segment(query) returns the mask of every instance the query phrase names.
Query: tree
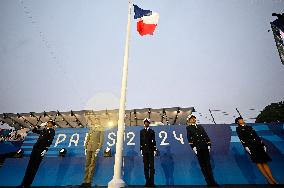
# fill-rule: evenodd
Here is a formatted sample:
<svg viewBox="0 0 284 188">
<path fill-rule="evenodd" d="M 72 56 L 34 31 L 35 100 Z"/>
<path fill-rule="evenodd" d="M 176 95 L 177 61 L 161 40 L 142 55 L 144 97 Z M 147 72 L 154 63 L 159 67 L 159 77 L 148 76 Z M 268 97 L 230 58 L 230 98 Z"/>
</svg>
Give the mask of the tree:
<svg viewBox="0 0 284 188">
<path fill-rule="evenodd" d="M 284 124 L 284 101 L 282 101 L 278 103 L 272 103 L 264 108 L 261 112 L 257 117 L 255 123 L 276 123 L 283 122 Z"/>
</svg>

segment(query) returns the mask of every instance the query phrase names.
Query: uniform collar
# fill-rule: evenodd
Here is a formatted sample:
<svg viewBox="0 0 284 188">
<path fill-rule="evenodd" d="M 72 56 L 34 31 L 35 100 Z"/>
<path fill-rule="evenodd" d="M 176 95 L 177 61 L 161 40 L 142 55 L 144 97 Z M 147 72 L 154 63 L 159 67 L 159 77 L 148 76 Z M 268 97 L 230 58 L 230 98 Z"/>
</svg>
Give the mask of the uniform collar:
<svg viewBox="0 0 284 188">
<path fill-rule="evenodd" d="M 149 129 L 149 127 L 145 128 L 147 127 L 143 128 L 148 131 Z"/>
<path fill-rule="evenodd" d="M 197 129 L 197 124 L 190 124 L 190 126 L 195 126 Z"/>
</svg>

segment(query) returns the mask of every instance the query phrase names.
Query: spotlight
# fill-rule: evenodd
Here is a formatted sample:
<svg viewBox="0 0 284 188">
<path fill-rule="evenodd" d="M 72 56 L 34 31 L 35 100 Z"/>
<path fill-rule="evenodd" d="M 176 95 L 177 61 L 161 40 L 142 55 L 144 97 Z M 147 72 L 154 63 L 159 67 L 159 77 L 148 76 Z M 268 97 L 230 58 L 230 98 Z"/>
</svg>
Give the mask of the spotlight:
<svg viewBox="0 0 284 188">
<path fill-rule="evenodd" d="M 112 127 L 114 125 L 113 121 L 109 121 L 108 123 L 109 127 Z"/>
<path fill-rule="evenodd" d="M 66 157 L 65 156 L 67 152 L 68 151 L 64 148 L 61 148 L 58 155 L 62 157 Z"/>
<path fill-rule="evenodd" d="M 19 149 L 14 155 L 15 158 L 22 158 L 24 153 L 25 152 L 21 149 Z"/>
<path fill-rule="evenodd" d="M 104 151 L 104 157 L 112 157 L 111 148 L 107 147 Z"/>
</svg>

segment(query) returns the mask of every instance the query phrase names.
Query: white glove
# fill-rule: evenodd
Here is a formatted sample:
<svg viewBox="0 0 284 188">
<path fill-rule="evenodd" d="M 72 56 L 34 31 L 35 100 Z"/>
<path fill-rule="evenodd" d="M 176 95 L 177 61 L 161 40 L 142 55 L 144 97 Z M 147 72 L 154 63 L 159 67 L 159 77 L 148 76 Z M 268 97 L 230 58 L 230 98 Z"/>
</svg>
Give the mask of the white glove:
<svg viewBox="0 0 284 188">
<path fill-rule="evenodd" d="M 42 123 L 38 126 L 42 127 L 45 127 L 47 124 L 47 122 L 43 122 L 45 123 Z"/>
<path fill-rule="evenodd" d="M 97 149 L 95 152 L 96 157 L 97 156 L 100 150 L 101 149 Z"/>
<path fill-rule="evenodd" d="M 266 146 L 264 146 L 264 150 L 266 153 L 267 149 Z"/>
<path fill-rule="evenodd" d="M 47 151 L 45 150 L 44 149 L 41 153 L 42 158 L 43 157 Z"/>
<path fill-rule="evenodd" d="M 245 147 L 245 149 L 250 155 L 251 153 L 251 152 L 249 148 L 247 147 Z"/>
<path fill-rule="evenodd" d="M 158 155 L 157 154 L 157 151 L 154 151 L 154 156 Z"/>
<path fill-rule="evenodd" d="M 108 152 L 110 151 L 110 148 L 108 146 L 105 151 Z"/>
<path fill-rule="evenodd" d="M 208 147 L 209 153 L 211 151 L 211 147 L 209 145 Z"/>
<path fill-rule="evenodd" d="M 193 147 L 193 151 L 194 151 L 196 155 L 197 153 L 197 148 L 195 147 Z"/>
<path fill-rule="evenodd" d="M 143 151 L 141 149 L 140 154 L 141 152 L 141 156 L 143 156 Z"/>
</svg>

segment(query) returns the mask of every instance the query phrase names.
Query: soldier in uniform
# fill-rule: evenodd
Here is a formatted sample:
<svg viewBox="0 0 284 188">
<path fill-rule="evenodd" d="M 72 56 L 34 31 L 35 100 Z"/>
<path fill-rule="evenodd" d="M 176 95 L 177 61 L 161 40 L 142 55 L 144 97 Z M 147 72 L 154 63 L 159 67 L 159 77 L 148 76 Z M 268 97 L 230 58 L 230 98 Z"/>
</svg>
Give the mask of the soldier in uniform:
<svg viewBox="0 0 284 188">
<path fill-rule="evenodd" d="M 31 132 L 39 134 L 39 137 L 36 143 L 34 144 L 32 152 L 30 156 L 30 158 L 25 174 L 24 178 L 20 186 L 18 187 L 29 187 L 32 183 L 37 172 L 41 162 L 50 145 L 51 145 L 55 135 L 55 129 L 54 131 L 55 122 L 51 120 L 49 120 L 45 125 L 45 129 L 40 130 L 38 126 L 33 128 Z"/>
<path fill-rule="evenodd" d="M 145 187 L 155 187 L 154 180 L 155 169 L 154 168 L 154 154 L 155 156 L 157 151 L 155 137 L 155 131 L 150 128 L 149 127 L 151 121 L 147 118 L 145 118 L 143 122 L 144 123 L 144 127 L 140 132 L 140 148 L 141 154 L 143 157 L 144 169 L 144 173 L 146 182 Z"/>
<path fill-rule="evenodd" d="M 188 142 L 196 155 L 201 168 L 201 170 L 204 176 L 207 183 L 208 187 L 219 187 L 214 178 L 210 162 L 210 155 L 209 153 L 211 149 L 211 144 L 210 139 L 202 126 L 196 124 L 196 118 L 194 115 L 190 115 L 187 119 L 187 122 L 188 126 L 186 127 L 187 131 L 187 136 Z"/>
<path fill-rule="evenodd" d="M 86 114 L 86 118 L 90 128 L 85 144 L 86 161 L 85 162 L 85 173 L 83 182 L 81 186 L 82 187 L 91 187 L 91 185 L 95 169 L 96 164 L 97 156 L 103 144 L 104 140 L 104 130 L 99 118 L 94 116 L 93 114 Z"/>
<path fill-rule="evenodd" d="M 260 171 L 266 179 L 267 180 L 269 184 L 278 184 L 276 180 L 275 180 L 267 163 L 271 161 L 271 159 L 267 153 L 266 150 L 267 150 L 265 145 L 257 134 L 255 130 L 250 126 L 246 125 L 242 117 L 235 118 L 235 122 L 238 126 L 236 129 L 239 138 L 243 146 L 249 155 L 252 161 L 252 162 L 256 163 L 257 166 Z"/>
</svg>

